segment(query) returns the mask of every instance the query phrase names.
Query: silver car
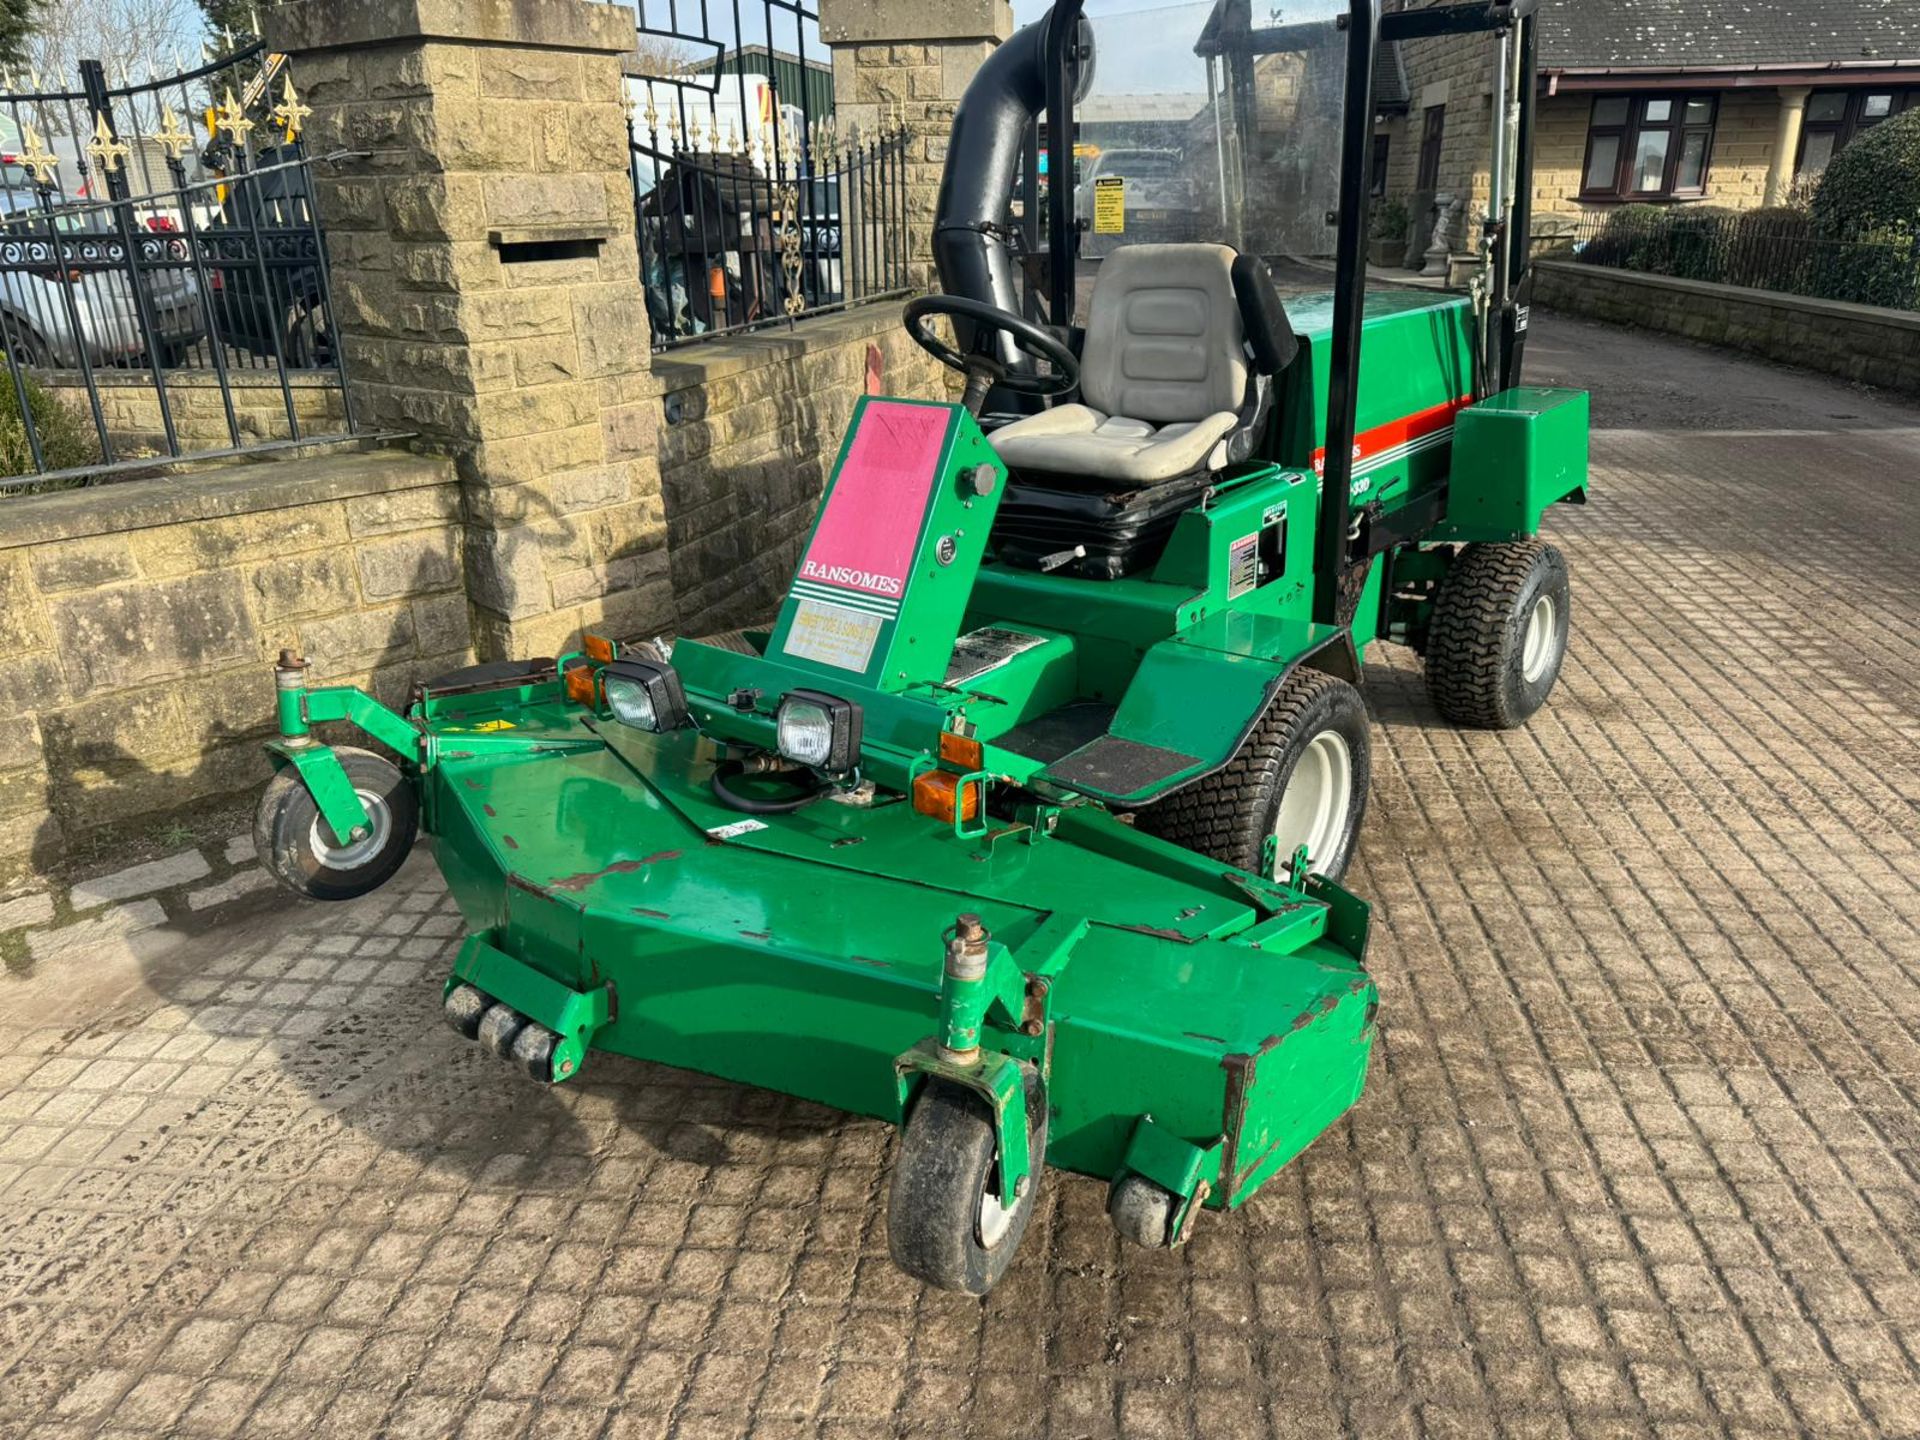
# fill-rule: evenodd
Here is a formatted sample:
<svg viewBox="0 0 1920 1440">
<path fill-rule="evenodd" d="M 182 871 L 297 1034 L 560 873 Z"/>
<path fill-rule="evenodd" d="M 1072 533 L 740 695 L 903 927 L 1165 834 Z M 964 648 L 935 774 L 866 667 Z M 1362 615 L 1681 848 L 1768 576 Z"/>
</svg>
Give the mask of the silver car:
<svg viewBox="0 0 1920 1440">
<path fill-rule="evenodd" d="M 55 204 L 50 216 L 40 209 L 36 196 L 19 190 L 0 191 L 0 348 L 32 367 L 74 368 L 83 354 L 91 365 L 144 365 L 149 358 L 131 278 L 124 268 L 63 267 L 62 258 L 75 255 L 90 260 L 118 246 L 119 234 L 106 204 Z M 153 238 L 177 264 L 141 271 L 162 364 L 172 364 L 205 333 L 203 308 L 182 237 L 173 236 L 165 219 L 151 216 L 140 221 L 141 239 Z M 62 243 L 62 254 L 56 257 L 48 232 L 49 218 Z"/>
</svg>

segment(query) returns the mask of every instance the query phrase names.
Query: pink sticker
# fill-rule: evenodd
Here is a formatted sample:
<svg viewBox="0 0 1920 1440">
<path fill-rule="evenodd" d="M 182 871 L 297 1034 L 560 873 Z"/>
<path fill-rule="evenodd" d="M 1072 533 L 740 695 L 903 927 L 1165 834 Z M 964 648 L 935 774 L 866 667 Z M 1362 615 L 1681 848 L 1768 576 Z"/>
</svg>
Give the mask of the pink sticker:
<svg viewBox="0 0 1920 1440">
<path fill-rule="evenodd" d="M 866 407 L 813 538 L 799 568 L 797 580 L 899 600 L 903 594 L 950 423 L 950 412 L 943 408 L 873 400 Z"/>
</svg>

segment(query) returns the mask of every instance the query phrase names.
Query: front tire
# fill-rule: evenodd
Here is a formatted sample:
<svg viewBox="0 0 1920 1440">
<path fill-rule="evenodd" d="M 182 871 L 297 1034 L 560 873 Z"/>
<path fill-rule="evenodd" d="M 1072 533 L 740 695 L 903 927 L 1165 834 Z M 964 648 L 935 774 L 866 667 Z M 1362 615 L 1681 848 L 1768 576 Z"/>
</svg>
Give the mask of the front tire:
<svg viewBox="0 0 1920 1440">
<path fill-rule="evenodd" d="M 1010 1265 L 1029 1222 L 1044 1169 L 1047 1112 L 1042 1083 L 1028 1075 L 1028 1116 L 1031 1165 L 1027 1189 L 1010 1209 L 1000 1204 L 995 1126 L 987 1102 L 974 1091 L 931 1077 L 924 1083 L 902 1130 L 889 1193 L 887 1219 L 890 1254 L 900 1269 L 937 1288 L 978 1296 L 986 1295 Z"/>
<path fill-rule="evenodd" d="M 1252 733 L 1227 766 L 1138 813 L 1136 824 L 1140 829 L 1240 869 L 1277 878 L 1286 873 L 1296 846 L 1307 844 L 1311 871 L 1338 880 L 1350 864 L 1365 810 L 1370 774 L 1370 724 L 1364 701 L 1353 684 L 1322 672 L 1302 668 L 1288 678 Z"/>
<path fill-rule="evenodd" d="M 256 813 L 254 832 L 256 848 L 266 869 L 293 892 L 317 900 L 349 900 L 368 893 L 389 879 L 404 861 L 418 832 L 418 802 L 412 785 L 395 765 L 363 749 L 336 746 L 334 750 L 370 817 L 372 834 L 343 844 L 328 827 L 298 771 L 288 766 L 270 781 Z"/>
<path fill-rule="evenodd" d="M 1559 549 L 1539 540 L 1467 546 L 1439 586 L 1425 652 L 1426 685 L 1437 709 L 1448 720 L 1465 727 L 1500 730 L 1519 727 L 1544 705 L 1558 678 L 1567 649 L 1571 611 L 1568 566 Z"/>
</svg>

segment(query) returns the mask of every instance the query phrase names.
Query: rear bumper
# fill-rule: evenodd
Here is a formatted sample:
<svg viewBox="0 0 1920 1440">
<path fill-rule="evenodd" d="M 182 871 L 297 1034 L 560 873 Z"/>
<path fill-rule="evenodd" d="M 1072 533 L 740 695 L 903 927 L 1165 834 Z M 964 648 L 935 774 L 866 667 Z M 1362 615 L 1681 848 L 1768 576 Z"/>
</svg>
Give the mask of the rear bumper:
<svg viewBox="0 0 1920 1440">
<path fill-rule="evenodd" d="M 1046 997 L 1041 1035 L 988 1023 L 986 1047 L 1039 1064 L 1049 1077 L 1049 1163 L 1108 1179 L 1120 1171 L 1142 1116 L 1202 1152 L 1211 1205 L 1238 1205 L 1356 1101 L 1365 1076 L 1376 996 L 1352 944 L 1234 898 L 1233 887 L 1204 883 L 1204 866 L 1094 811 L 1071 812 L 1057 839 L 1003 831 L 969 841 L 896 805 L 860 810 L 826 802 L 747 830 L 709 801 L 702 762 L 688 748 L 664 745 L 626 756 L 604 749 L 541 756 L 484 754 L 442 759 L 423 780 L 440 863 L 473 931 L 456 975 L 559 1033 L 589 1017 L 582 1047 L 663 1062 L 897 1121 L 902 1098 L 893 1062 L 936 1030 L 945 932 L 959 911 L 976 912 Z"/>
</svg>

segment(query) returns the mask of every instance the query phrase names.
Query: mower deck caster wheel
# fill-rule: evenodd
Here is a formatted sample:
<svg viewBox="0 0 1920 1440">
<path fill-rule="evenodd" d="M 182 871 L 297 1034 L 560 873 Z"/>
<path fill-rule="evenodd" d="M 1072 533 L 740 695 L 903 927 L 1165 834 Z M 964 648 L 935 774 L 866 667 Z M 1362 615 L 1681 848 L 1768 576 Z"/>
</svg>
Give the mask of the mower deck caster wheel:
<svg viewBox="0 0 1920 1440">
<path fill-rule="evenodd" d="M 511 1049 L 511 1060 L 537 1082 L 547 1084 L 553 1081 L 553 1058 L 559 1037 L 545 1027 L 535 1023 L 527 1023 L 514 1040 Z"/>
<path fill-rule="evenodd" d="M 1025 1190 L 1010 1209 L 1000 1202 L 995 1129 L 987 1102 L 973 1091 L 939 1079 L 927 1079 L 901 1132 L 889 1196 L 887 1219 L 889 1248 L 896 1265 L 936 1288 L 978 1296 L 986 1295 L 1010 1265 L 1030 1219 L 1043 1170 L 1047 1111 L 1041 1083 L 1028 1075 L 1028 1120 L 1032 1166 Z"/>
<path fill-rule="evenodd" d="M 1180 1198 L 1158 1184 L 1138 1174 L 1129 1173 L 1110 1187 L 1108 1213 L 1120 1235 L 1127 1240 L 1148 1249 L 1166 1249 L 1173 1244 L 1172 1223 Z"/>
<path fill-rule="evenodd" d="M 443 1014 L 451 1028 L 468 1040 L 476 1040 L 482 1018 L 493 1003 L 489 997 L 472 985 L 463 983 L 450 990 L 443 999 Z"/>
<path fill-rule="evenodd" d="M 529 1024 L 528 1020 L 506 1005 L 495 1003 L 484 1014 L 479 1022 L 476 1039 L 501 1060 L 512 1060 L 514 1056 L 514 1045 Z"/>
<path fill-rule="evenodd" d="M 366 834 L 340 839 L 326 823 L 298 771 L 288 766 L 269 781 L 256 814 L 253 837 L 265 868 L 284 885 L 299 894 L 318 900 L 349 900 L 368 893 L 389 879 L 404 861 L 413 844 L 418 828 L 418 802 L 412 783 L 391 763 L 365 750 L 341 746 L 333 749 L 371 820 Z"/>
</svg>

